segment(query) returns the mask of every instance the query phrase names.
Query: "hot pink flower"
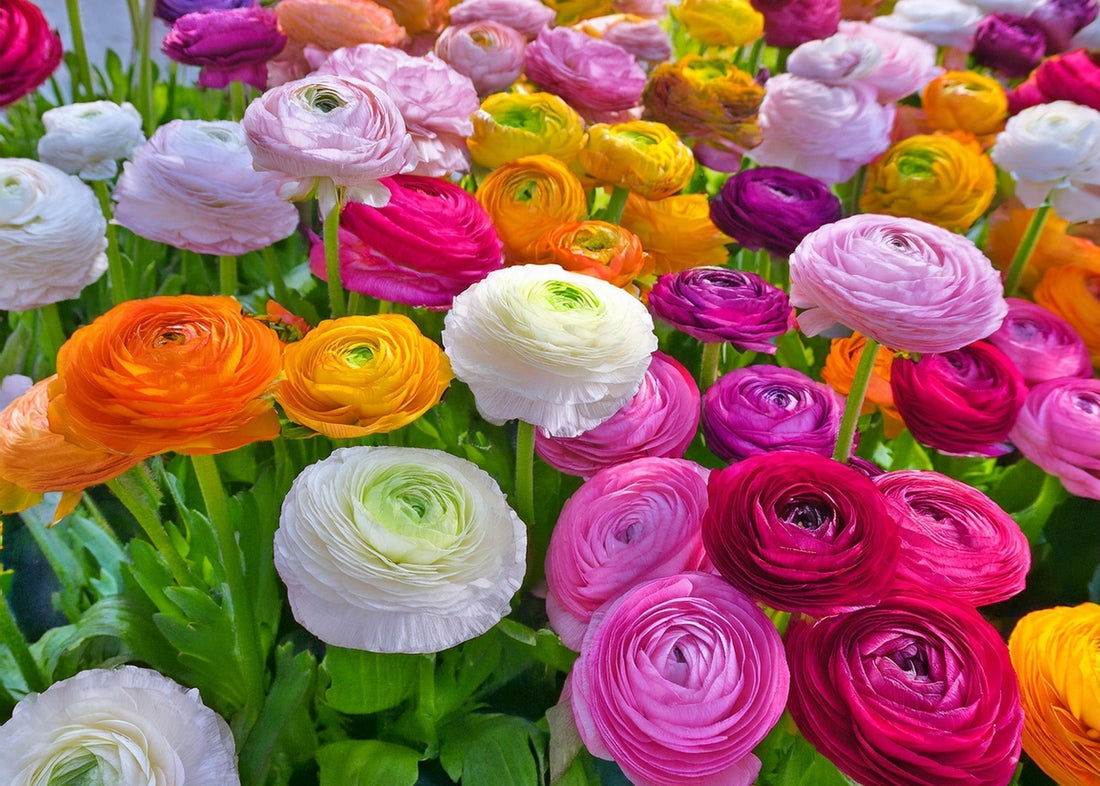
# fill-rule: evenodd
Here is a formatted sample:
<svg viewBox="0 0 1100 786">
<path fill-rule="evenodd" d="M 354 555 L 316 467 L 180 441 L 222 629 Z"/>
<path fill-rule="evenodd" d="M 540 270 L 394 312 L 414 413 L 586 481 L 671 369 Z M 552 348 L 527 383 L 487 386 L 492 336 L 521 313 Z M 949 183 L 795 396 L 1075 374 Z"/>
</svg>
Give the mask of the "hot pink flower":
<svg viewBox="0 0 1100 786">
<path fill-rule="evenodd" d="M 287 41 L 287 36 L 280 30 L 275 12 L 258 6 L 250 6 L 242 8 L 222 9 L 186 14 L 178 18 L 162 44 L 162 51 L 170 58 L 178 62 L 202 67 L 198 81 L 199 87 L 224 88 L 232 81 L 239 81 L 263 91 L 267 86 L 267 62 L 282 51 Z"/>
<path fill-rule="evenodd" d="M 841 13 L 841 0 L 753 0 L 752 4 L 765 18 L 764 37 L 765 41 L 769 46 L 791 48 L 811 40 L 825 38 L 836 32 Z"/>
<path fill-rule="evenodd" d="M 26 0 L 6 0 L 0 7 L 0 108 L 6 107 L 38 88 L 54 71 L 62 60 L 63 48 L 59 33 L 50 29 L 47 21 L 39 8 Z"/>
<path fill-rule="evenodd" d="M 1009 436 L 1022 453 L 1045 471 L 1058 477 L 1067 490 L 1076 495 L 1100 500 L 1100 426 L 1100 379 L 1060 378 L 1041 383 L 1032 388 Z"/>
<path fill-rule="evenodd" d="M 1088 348 L 1079 334 L 1062 318 L 1040 305 L 1016 298 L 1007 298 L 1008 315 L 999 329 L 988 337 L 988 341 L 1006 354 L 1021 372 L 1027 385 L 1032 386 L 1041 382 L 1062 377 L 1092 377 L 1092 370 Z"/>
</svg>

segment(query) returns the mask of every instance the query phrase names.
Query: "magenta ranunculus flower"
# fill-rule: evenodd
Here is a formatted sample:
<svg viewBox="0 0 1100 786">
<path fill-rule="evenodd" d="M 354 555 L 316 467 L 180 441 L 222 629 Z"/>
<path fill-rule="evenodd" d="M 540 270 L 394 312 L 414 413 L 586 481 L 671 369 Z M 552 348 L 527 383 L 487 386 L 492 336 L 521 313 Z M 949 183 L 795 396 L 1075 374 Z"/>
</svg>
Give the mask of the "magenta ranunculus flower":
<svg viewBox="0 0 1100 786">
<path fill-rule="evenodd" d="M 658 277 L 649 296 L 649 306 L 653 314 L 685 333 L 705 342 L 729 342 L 739 351 L 754 351 L 774 354 L 776 350 L 773 339 L 793 328 L 793 311 L 786 293 L 781 289 L 770 284 L 757 274 L 714 267 L 698 267 Z"/>
<path fill-rule="evenodd" d="M 632 56 L 620 47 L 569 28 L 544 29 L 525 51 L 525 69 L 528 77 L 544 89 L 558 95 L 580 112 L 597 120 L 606 114 L 631 109 L 639 104 L 646 82 L 646 74 Z"/>
<path fill-rule="evenodd" d="M 474 131 L 470 116 L 480 108 L 477 92 L 471 80 L 431 53 L 415 58 L 398 49 L 374 44 L 362 44 L 355 47 L 339 49 L 327 57 L 314 72 L 318 75 L 327 74 L 358 79 L 385 91 L 400 111 L 414 146 L 417 163 L 411 174 L 439 177 L 455 171 L 463 172 L 469 170 L 469 154 L 464 140 Z"/>
<path fill-rule="evenodd" d="M 764 39 L 768 46 L 790 48 L 811 40 L 825 38 L 836 32 L 841 16 L 841 0 L 752 0 L 752 4 L 764 17 Z"/>
<path fill-rule="evenodd" d="M 155 0 L 154 15 L 170 25 L 174 24 L 176 20 L 187 14 L 226 9 L 239 8 L 259 5 L 258 0 Z"/>
<path fill-rule="evenodd" d="M 844 401 L 827 385 L 813 380 L 797 370 L 767 365 L 755 365 L 725 373 L 706 392 L 703 399 L 702 425 L 707 447 L 714 454 L 729 462 L 774 450 L 803 450 L 829 457 L 836 446 Z"/>
<path fill-rule="evenodd" d="M 460 25 L 453 24 L 444 30 L 435 43 L 434 50 L 435 54 L 457 71 L 470 79 L 480 96 L 507 89 L 519 78 L 523 69 L 526 40 L 520 32 L 493 20 L 479 20 Z"/>
<path fill-rule="evenodd" d="M 438 310 L 450 309 L 452 298 L 503 265 L 502 246 L 489 216 L 473 196 L 448 180 L 410 175 L 400 175 L 380 181 L 392 194 L 387 206 L 376 208 L 354 202 L 347 205 L 340 216 L 340 272 L 344 287 L 379 299 Z M 311 270 L 320 277 L 325 278 L 324 244 L 315 237 L 310 256 Z"/>
<path fill-rule="evenodd" d="M 171 59 L 184 64 L 202 66 L 198 85 L 207 88 L 225 88 L 233 81 L 239 81 L 262 91 L 267 87 L 267 62 L 282 51 L 288 39 L 279 27 L 275 12 L 258 6 L 248 6 L 240 8 L 213 10 L 187 14 L 178 18 L 162 43 L 162 51 Z"/>
<path fill-rule="evenodd" d="M 799 328 L 808 335 L 816 335 L 838 322 L 895 350 L 922 353 L 951 351 L 986 337 L 999 328 L 1007 312 L 999 273 L 969 239 L 920 220 L 862 213 L 822 227 L 805 238 L 790 259 L 791 303 L 806 310 L 797 316 Z"/>
<path fill-rule="evenodd" d="M 1008 315 L 999 329 L 988 337 L 988 342 L 1004 352 L 1022 373 L 1025 382 L 1029 387 L 1048 380 L 1063 377 L 1093 377 L 1088 348 L 1078 333 L 1063 319 L 1040 305 L 1017 298 L 1007 298 Z"/>
<path fill-rule="evenodd" d="M 710 503 L 703 521 L 703 543 L 715 568 L 730 583 L 772 608 L 820 616 L 873 605 L 879 602 L 894 584 L 900 541 L 891 505 L 868 477 L 856 470 L 817 454 L 792 451 L 777 451 L 750 457 L 724 469 L 712 471 L 708 484 Z"/>
<path fill-rule="evenodd" d="M 553 437 L 541 430 L 536 431 L 535 449 L 542 460 L 559 471 L 588 478 L 603 468 L 646 457 L 680 458 L 685 453 L 695 434 L 700 419 L 700 391 L 690 372 L 674 358 L 659 351 L 654 353 L 641 385 L 635 396 L 605 422 L 575 437 Z"/>
<path fill-rule="evenodd" d="M 699 527 L 707 504 L 707 469 L 687 460 L 667 458 L 643 458 L 604 468 L 591 478 L 566 502 L 554 527 L 546 557 L 547 611 L 551 625 L 567 646 L 578 651 L 591 617 L 603 605 L 644 580 L 702 569 L 706 561 Z"/>
<path fill-rule="evenodd" d="M 750 786 L 762 764 L 751 752 L 779 720 L 787 699 L 790 677 L 779 635 L 768 617 L 747 597 L 717 577 L 703 573 L 685 573 L 640 584 L 595 615 L 570 676 L 567 692 L 582 741 L 594 756 L 614 760 L 633 783 L 675 786 L 688 783 Z"/>
<path fill-rule="evenodd" d="M 542 30 L 551 26 L 555 16 L 553 9 L 537 0 L 464 0 L 450 9 L 450 22 L 452 26 L 459 26 L 474 22 L 493 21 L 523 33 L 529 40 L 535 38 Z"/>
<path fill-rule="evenodd" d="M 1019 525 L 992 500 L 972 486 L 936 472 L 911 470 L 891 472 L 875 476 L 872 480 L 895 506 L 901 539 L 901 550 L 897 573 L 900 579 L 936 595 L 945 594 L 975 606 L 982 606 L 1006 600 L 1023 590 L 1031 561 L 1029 544 Z"/>
<path fill-rule="evenodd" d="M 1024 456 L 1049 473 L 1058 477 L 1069 492 L 1078 496 L 1100 499 L 1100 412 L 1100 379 L 1061 378 L 1041 383 L 1031 389 L 1010 435 L 1011 439 Z"/>
<path fill-rule="evenodd" d="M 1043 60 L 1046 49 L 1046 38 L 1041 26 L 1028 18 L 1006 13 L 997 13 L 985 17 L 978 25 L 971 54 L 977 63 L 996 70 L 1009 77 L 1025 77 Z"/>
<path fill-rule="evenodd" d="M 57 31 L 51 29 L 41 10 L 33 3 L 26 0 L 6 0 L 0 7 L 0 108 L 8 106 L 37 89 L 54 71 L 61 61 L 63 54 L 63 45 Z"/>
<path fill-rule="evenodd" d="M 1027 386 L 1021 373 L 1003 352 L 987 342 L 977 342 L 959 349 L 940 354 L 926 354 L 917 359 L 896 358 L 891 367 L 891 389 L 896 407 L 912 436 L 926 446 L 954 455 L 999 456 L 1011 451 L 1006 441 L 1027 393 Z"/>
<path fill-rule="evenodd" d="M 971 605 L 936 593 L 896 592 L 877 606 L 811 622 L 793 621 L 787 632 L 787 653 L 792 673 L 790 711 L 801 733 L 846 775 L 858 783 L 898 786 L 995 786 L 1009 783 L 1020 757 L 1023 716 L 1017 679 L 1001 636 Z"/>
</svg>

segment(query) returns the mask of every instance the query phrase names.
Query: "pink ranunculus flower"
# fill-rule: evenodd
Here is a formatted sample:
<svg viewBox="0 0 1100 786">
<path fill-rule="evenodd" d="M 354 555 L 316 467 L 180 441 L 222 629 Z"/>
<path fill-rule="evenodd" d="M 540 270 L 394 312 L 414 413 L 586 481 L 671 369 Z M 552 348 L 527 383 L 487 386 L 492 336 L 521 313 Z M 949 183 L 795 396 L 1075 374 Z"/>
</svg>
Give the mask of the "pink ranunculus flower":
<svg viewBox="0 0 1100 786">
<path fill-rule="evenodd" d="M 594 615 L 566 688 L 584 746 L 597 757 L 614 760 L 633 783 L 646 785 L 711 784 L 750 786 L 762 765 L 751 751 L 780 719 L 791 682 L 778 633 L 768 618 L 749 598 L 712 574 L 687 573 L 642 583 Z"/>
<path fill-rule="evenodd" d="M 617 13 L 629 14 L 646 18 L 659 20 L 664 18 L 668 12 L 668 0 L 612 0 L 612 10 Z"/>
<path fill-rule="evenodd" d="M 786 167 L 831 184 L 848 180 L 858 169 L 888 148 L 895 114 L 895 105 L 880 105 L 872 88 L 860 85 L 831 87 L 822 83 L 788 74 L 781 74 L 768 80 L 758 116 L 763 142 L 745 155 L 762 165 Z"/>
<path fill-rule="evenodd" d="M 1100 380 L 1068 377 L 1040 383 L 1031 389 L 1009 437 L 1024 456 L 1049 473 L 1058 477 L 1069 493 L 1093 499 L 1100 499 L 1100 424 Z"/>
<path fill-rule="evenodd" d="M 547 610 L 551 625 L 569 648 L 579 650 L 590 619 L 601 606 L 625 593 L 630 587 L 648 579 L 702 569 L 706 561 L 699 526 L 707 505 L 707 470 L 691 461 L 669 458 L 642 458 L 605 468 L 588 480 L 565 504 L 553 530 L 546 558 Z"/>
<path fill-rule="evenodd" d="M 674 358 L 659 351 L 654 353 L 641 385 L 634 397 L 604 423 L 575 437 L 553 437 L 540 430 L 536 432 L 535 448 L 541 459 L 561 472 L 587 478 L 604 468 L 649 456 L 675 458 L 682 457 L 695 434 L 700 418 L 700 391 L 689 371 Z"/>
<path fill-rule="evenodd" d="M 553 9 L 537 0 L 464 0 L 450 9 L 450 23 L 454 26 L 464 25 L 472 22 L 493 21 L 518 31 L 530 39 L 536 37 L 542 30 L 552 26 L 555 15 Z"/>
<path fill-rule="evenodd" d="M 937 49 L 933 44 L 911 35 L 862 22 L 841 21 L 838 34 L 854 40 L 871 42 L 879 47 L 882 56 L 877 65 L 867 77 L 859 81 L 875 88 L 880 102 L 885 103 L 895 102 L 914 93 L 918 93 L 933 79 L 943 73 L 944 69 L 937 65 Z"/>
<path fill-rule="evenodd" d="M 227 121 L 174 120 L 158 129 L 147 143 L 135 150 L 132 161 L 127 162 L 114 191 L 116 222 L 143 237 L 200 253 L 220 255 L 237 255 L 263 248 L 294 233 L 298 222 L 298 211 L 278 195 L 284 179 L 273 172 L 256 172 L 241 124 Z"/>
<path fill-rule="evenodd" d="M 1000 276 L 989 261 L 968 238 L 919 220 L 872 214 L 860 214 L 826 225 L 806 236 L 790 258 L 791 303 L 805 310 L 797 318 L 801 331 L 814 336 L 838 322 L 897 351 L 923 353 L 948 352 L 986 337 L 1000 327 L 1008 310 L 1002 294 Z"/>
<path fill-rule="evenodd" d="M 1008 315 L 999 329 L 988 337 L 988 341 L 1007 355 L 1020 371 L 1027 385 L 1032 386 L 1045 381 L 1062 377 L 1081 377 L 1088 378 L 1093 376 L 1088 348 L 1079 334 L 1062 318 L 1040 305 L 1017 298 L 1007 298 Z"/>
<path fill-rule="evenodd" d="M 478 20 L 459 25 L 453 24 L 442 32 L 435 44 L 435 54 L 458 72 L 465 75 L 471 80 L 479 95 L 484 95 L 505 90 L 519 78 L 523 69 L 526 40 L 520 32 L 493 20 Z"/>
<path fill-rule="evenodd" d="M 48 22 L 37 5 L 27 0 L 6 0 L 0 7 L 0 108 L 8 106 L 37 89 L 54 71 L 62 60 L 63 48 L 61 39 L 56 30 L 51 30 Z"/>
<path fill-rule="evenodd" d="M 872 24 L 921 38 L 933 44 L 968 51 L 972 46 L 977 26 L 986 15 L 973 4 L 964 0 L 898 0 L 890 14 L 875 17 Z"/>
<path fill-rule="evenodd" d="M 669 34 L 656 19 L 649 19 L 621 13 L 586 19 L 574 25 L 576 29 L 619 46 L 632 55 L 639 63 L 654 64 L 668 60 L 672 55 L 672 46 Z"/>
<path fill-rule="evenodd" d="M 811 40 L 825 38 L 836 32 L 841 14 L 841 0 L 754 0 L 753 5 L 764 17 L 764 40 L 769 46 L 791 48 Z"/>
<path fill-rule="evenodd" d="M 400 110 L 384 90 L 357 79 L 333 75 L 313 75 L 270 89 L 248 106 L 242 122 L 255 169 L 281 173 L 298 181 L 296 189 L 286 188 L 286 195 L 304 198 L 316 191 L 324 216 L 338 204 L 337 188 L 345 189 L 344 198 L 379 207 L 386 204 L 391 194 L 379 180 L 414 168 L 420 161 Z"/>
<path fill-rule="evenodd" d="M 275 12 L 258 6 L 248 6 L 242 8 L 222 9 L 186 14 L 178 18 L 162 43 L 162 51 L 171 59 L 184 64 L 201 66 L 198 85 L 207 88 L 226 88 L 232 80 L 242 82 L 262 91 L 267 88 L 267 62 L 280 53 L 287 43 L 287 36 L 279 27 Z"/>
<path fill-rule="evenodd" d="M 382 181 L 392 194 L 387 206 L 376 208 L 354 202 L 348 204 L 340 216 L 340 273 L 345 288 L 381 299 L 436 310 L 450 309 L 452 298 L 503 265 L 502 245 L 488 215 L 473 196 L 448 180 L 410 175 L 399 175 Z M 310 256 L 313 273 L 325 278 L 324 244 L 315 237 Z"/>
<path fill-rule="evenodd" d="M 470 116 L 480 108 L 477 92 L 471 80 L 430 52 L 422 57 L 413 57 L 397 49 L 376 44 L 362 44 L 355 47 L 339 49 L 327 57 L 314 72 L 318 75 L 330 74 L 359 79 L 385 91 L 400 111 L 414 146 L 417 163 L 411 174 L 436 177 L 469 170 L 469 155 L 464 139 L 474 131 Z"/>
</svg>

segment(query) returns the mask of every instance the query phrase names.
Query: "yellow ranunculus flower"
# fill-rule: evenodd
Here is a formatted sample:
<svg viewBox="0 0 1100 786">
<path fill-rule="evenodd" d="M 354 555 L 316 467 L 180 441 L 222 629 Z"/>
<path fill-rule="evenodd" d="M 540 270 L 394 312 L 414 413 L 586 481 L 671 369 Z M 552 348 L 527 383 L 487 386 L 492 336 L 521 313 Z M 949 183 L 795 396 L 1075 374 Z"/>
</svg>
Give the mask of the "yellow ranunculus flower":
<svg viewBox="0 0 1100 786">
<path fill-rule="evenodd" d="M 928 120 L 935 129 L 943 131 L 959 130 L 971 133 L 980 138 L 994 135 L 1002 130 L 1008 113 L 1008 103 L 1004 88 L 993 78 L 971 71 L 949 71 L 930 81 L 922 93 L 922 107 Z"/>
<path fill-rule="evenodd" d="M 1034 300 L 1069 323 L 1084 341 L 1089 351 L 1094 368 L 1100 369 L 1100 271 L 1077 265 L 1064 265 L 1048 269 L 1034 290 Z"/>
<path fill-rule="evenodd" d="M 695 193 L 678 195 L 655 201 L 645 199 L 635 194 L 629 195 L 620 224 L 639 237 L 644 248 L 652 257 L 657 275 L 676 272 L 696 267 L 724 265 L 730 259 L 726 245 L 735 242 L 716 227 L 710 217 L 709 203 L 706 194 Z"/>
<path fill-rule="evenodd" d="M 585 145 L 580 152 L 580 161 L 589 175 L 610 185 L 626 188 L 648 199 L 661 199 L 672 195 L 686 186 L 694 173 L 695 161 L 693 153 L 666 124 L 649 121 L 631 121 L 617 124 L 597 124 L 590 127 Z"/>
<path fill-rule="evenodd" d="M 1100 247 L 1085 238 L 1067 234 L 1069 223 L 1051 211 L 1048 215 L 1036 244 L 1020 279 L 1020 291 L 1031 294 L 1045 270 L 1063 265 L 1074 265 L 1088 268 L 1100 275 Z M 1000 206 L 991 214 L 988 224 L 988 238 L 984 251 L 996 267 L 1001 270 L 1007 270 L 1035 211 L 1024 207 L 1017 201 L 1013 200 Z"/>
<path fill-rule="evenodd" d="M 994 164 L 982 151 L 976 140 L 968 134 L 954 133 L 911 136 L 895 144 L 867 168 L 866 188 L 859 202 L 863 212 L 916 218 L 956 232 L 966 231 L 989 207 L 996 189 L 996 176 Z"/>
<path fill-rule="evenodd" d="M 273 394 L 289 419 L 332 438 L 354 438 L 376 433 L 387 433 L 410 423 L 437 403 L 453 377 L 449 360 L 437 344 L 424 336 L 413 321 L 402 315 L 386 314 L 371 316 L 352 316 L 324 321 L 297 342 L 287 345 L 283 358 L 283 374 Z"/>
<path fill-rule="evenodd" d="M 693 39 L 706 45 L 736 47 L 752 43 L 763 35 L 764 17 L 746 0 L 682 0 L 681 4 L 671 6 L 670 11 L 674 18 L 682 24 Z"/>
<path fill-rule="evenodd" d="M 1047 775 L 1060 784 L 1086 786 L 1100 783 L 1100 652 L 1096 649 L 1100 636 L 1100 605 L 1085 603 L 1076 607 L 1059 607 L 1030 612 L 1017 623 L 1008 644 L 1013 667 L 1019 678 L 1024 715 L 1023 749 Z"/>
<path fill-rule="evenodd" d="M 473 132 L 467 141 L 473 161 L 493 170 L 514 159 L 529 155 L 546 154 L 568 163 L 575 159 L 584 141 L 584 124 L 580 115 L 561 98 L 551 93 L 538 92 L 534 93 L 498 93 L 488 96 L 482 103 L 479 111 L 472 116 Z"/>
</svg>

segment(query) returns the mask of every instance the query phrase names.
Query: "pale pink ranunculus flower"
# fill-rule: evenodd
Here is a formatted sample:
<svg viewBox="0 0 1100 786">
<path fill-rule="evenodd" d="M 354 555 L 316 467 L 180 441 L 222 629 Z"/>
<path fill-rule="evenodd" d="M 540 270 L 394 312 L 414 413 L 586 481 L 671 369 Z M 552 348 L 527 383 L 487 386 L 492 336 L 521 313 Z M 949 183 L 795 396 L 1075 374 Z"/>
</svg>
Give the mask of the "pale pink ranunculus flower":
<svg viewBox="0 0 1100 786">
<path fill-rule="evenodd" d="M 159 128 L 144 146 L 135 149 L 132 161 L 127 162 L 114 191 L 116 222 L 142 237 L 200 253 L 219 255 L 237 255 L 263 248 L 294 233 L 299 219 L 296 209 L 278 195 L 285 179 L 274 172 L 256 172 L 241 124 L 228 121 L 174 120 Z"/>
<path fill-rule="evenodd" d="M 1100 380 L 1066 377 L 1042 382 L 1030 390 L 1009 437 L 1024 456 L 1048 473 L 1058 477 L 1068 492 L 1081 497 L 1100 499 L 1100 423 Z"/>
<path fill-rule="evenodd" d="M 936 64 L 936 47 L 928 42 L 910 35 L 862 22 L 841 21 L 837 34 L 823 41 L 808 42 L 795 51 L 788 62 L 790 72 L 834 84 L 863 84 L 875 89 L 879 103 L 891 103 L 921 90 L 944 70 Z M 863 47 L 871 46 L 880 53 L 870 68 L 841 82 L 835 82 L 795 70 L 790 64 L 801 49 L 808 48 L 812 51 L 823 45 L 833 47 L 834 51 L 839 50 L 835 59 L 843 62 L 850 57 L 850 52 L 862 52 Z"/>
<path fill-rule="evenodd" d="M 762 142 L 745 155 L 761 165 L 786 167 L 831 184 L 848 180 L 864 165 L 889 148 L 896 106 L 878 104 L 874 89 L 862 85 L 834 87 L 790 74 L 782 74 L 768 80 L 759 113 Z"/>
<path fill-rule="evenodd" d="M 575 29 L 619 46 L 647 66 L 669 60 L 672 55 L 672 46 L 669 34 L 657 20 L 621 13 L 586 19 L 574 25 Z"/>
<path fill-rule="evenodd" d="M 483 21 L 493 21 L 507 26 L 520 32 L 529 39 L 536 37 L 543 29 L 553 26 L 555 14 L 552 8 L 536 0 L 465 0 L 450 9 L 450 24 L 454 26 Z"/>
<path fill-rule="evenodd" d="M 668 14 L 668 0 L 612 0 L 612 10 L 617 13 L 629 14 L 657 20 L 663 19 Z"/>
<path fill-rule="evenodd" d="M 459 25 L 453 24 L 443 31 L 435 43 L 435 54 L 450 65 L 453 69 L 466 76 L 472 81 L 479 95 L 484 95 L 505 90 L 519 78 L 523 70 L 526 39 L 523 34 L 501 23 L 491 20 L 478 20 Z"/>
<path fill-rule="evenodd" d="M 397 49 L 374 44 L 362 44 L 333 51 L 315 70 L 316 76 L 329 74 L 359 79 L 385 91 L 400 111 L 413 144 L 418 162 L 409 174 L 437 177 L 469 170 L 469 154 L 464 140 L 474 131 L 470 117 L 479 107 L 478 95 L 472 81 L 432 53 L 417 58 Z"/>
</svg>

